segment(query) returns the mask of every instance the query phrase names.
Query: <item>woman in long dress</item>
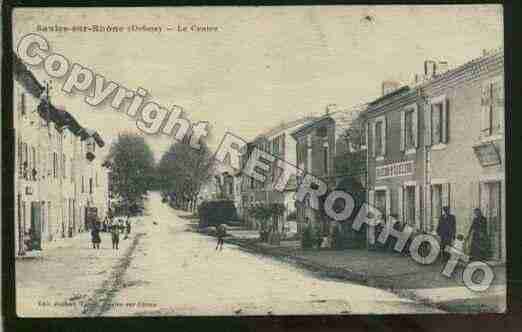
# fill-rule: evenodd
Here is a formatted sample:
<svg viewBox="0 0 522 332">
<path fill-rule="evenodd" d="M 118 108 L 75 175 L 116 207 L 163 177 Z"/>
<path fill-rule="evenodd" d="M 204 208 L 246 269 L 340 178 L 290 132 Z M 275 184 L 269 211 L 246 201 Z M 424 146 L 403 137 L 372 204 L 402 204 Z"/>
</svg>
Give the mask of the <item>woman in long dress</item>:
<svg viewBox="0 0 522 332">
<path fill-rule="evenodd" d="M 470 257 L 472 261 L 483 260 L 490 258 L 490 249 L 488 232 L 487 223 L 487 219 L 483 215 L 479 208 L 475 208 L 473 214 L 474 212 L 474 217 L 468 235 L 467 239 L 470 240 L 471 238 L 470 249 Z"/>
</svg>

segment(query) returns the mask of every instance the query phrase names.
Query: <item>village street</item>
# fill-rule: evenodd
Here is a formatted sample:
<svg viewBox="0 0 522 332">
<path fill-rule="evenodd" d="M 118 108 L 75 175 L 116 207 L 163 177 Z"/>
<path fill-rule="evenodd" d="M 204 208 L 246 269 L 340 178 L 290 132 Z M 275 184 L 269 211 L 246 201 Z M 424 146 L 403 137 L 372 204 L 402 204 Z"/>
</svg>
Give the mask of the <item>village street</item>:
<svg viewBox="0 0 522 332">
<path fill-rule="evenodd" d="M 313 274 L 286 263 L 242 251 L 239 247 L 226 244 L 222 251 L 215 251 L 215 239 L 192 231 L 187 213 L 174 210 L 162 202 L 159 193 L 149 193 L 146 215 L 136 220 L 130 239 L 121 241 L 122 245 L 119 251 L 111 250 L 108 234 L 104 234 L 100 250 L 89 249 L 89 237 L 85 233 L 65 245 L 43 251 L 41 259 L 27 260 L 18 260 L 16 265 L 18 308 L 23 308 L 26 316 L 72 316 L 187 315 L 257 315 L 272 314 L 276 315 L 293 314 L 341 314 L 419 312 L 435 312 L 433 309 L 382 290 L 340 281 L 322 279 Z"/>
</svg>

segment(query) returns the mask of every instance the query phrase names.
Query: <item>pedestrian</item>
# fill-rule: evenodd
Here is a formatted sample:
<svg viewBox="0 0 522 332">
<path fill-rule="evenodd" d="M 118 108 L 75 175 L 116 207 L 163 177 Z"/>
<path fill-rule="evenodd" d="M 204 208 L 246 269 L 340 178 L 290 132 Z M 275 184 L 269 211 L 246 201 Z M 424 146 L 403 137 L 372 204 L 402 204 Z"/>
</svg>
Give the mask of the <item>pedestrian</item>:
<svg viewBox="0 0 522 332">
<path fill-rule="evenodd" d="M 111 227 L 111 231 L 112 247 L 114 249 L 118 249 L 119 241 L 120 230 L 118 225 L 116 224 L 115 224 Z"/>
<path fill-rule="evenodd" d="M 442 214 L 439 220 L 439 223 L 437 229 L 437 233 L 440 238 L 440 247 L 443 259 L 448 260 L 450 255 L 445 250 L 446 246 L 451 246 L 455 238 L 456 232 L 456 221 L 455 216 L 450 213 L 450 209 L 448 206 L 444 206 L 442 210 L 443 210 Z"/>
<path fill-rule="evenodd" d="M 487 219 L 483 216 L 482 212 L 479 208 L 475 208 L 473 212 L 474 216 L 471 226 L 468 233 L 467 240 L 471 239 L 470 248 L 471 261 L 482 260 L 489 258 L 490 254 L 490 243 L 488 234 L 487 223 Z"/>
<path fill-rule="evenodd" d="M 130 220 L 127 220 L 126 230 L 128 235 L 131 233 L 131 224 Z"/>
<path fill-rule="evenodd" d="M 100 235 L 100 230 L 97 223 L 94 223 L 93 227 L 91 231 L 91 240 L 93 245 L 93 249 L 100 249 L 101 238 Z"/>
<path fill-rule="evenodd" d="M 226 230 L 225 225 L 221 224 L 217 227 L 217 235 L 218 239 L 216 249 L 217 251 L 219 247 L 219 249 L 222 250 L 224 242 L 224 238 L 226 234 Z"/>
</svg>

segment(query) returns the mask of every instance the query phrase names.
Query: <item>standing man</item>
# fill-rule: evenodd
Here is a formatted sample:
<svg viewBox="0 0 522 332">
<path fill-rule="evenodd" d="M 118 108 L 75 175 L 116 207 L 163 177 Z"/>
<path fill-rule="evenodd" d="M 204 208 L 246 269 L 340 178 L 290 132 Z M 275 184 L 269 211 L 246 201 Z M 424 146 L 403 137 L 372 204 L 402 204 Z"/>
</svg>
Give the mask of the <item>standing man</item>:
<svg viewBox="0 0 522 332">
<path fill-rule="evenodd" d="M 437 229 L 437 233 L 440 238 L 440 241 L 442 257 L 446 260 L 449 259 L 449 253 L 446 253 L 444 250 L 446 246 L 451 246 L 455 238 L 456 232 L 456 220 L 454 215 L 450 214 L 450 210 L 448 206 L 444 206 L 442 210 L 443 210 L 442 215 L 439 220 L 439 223 Z"/>
</svg>

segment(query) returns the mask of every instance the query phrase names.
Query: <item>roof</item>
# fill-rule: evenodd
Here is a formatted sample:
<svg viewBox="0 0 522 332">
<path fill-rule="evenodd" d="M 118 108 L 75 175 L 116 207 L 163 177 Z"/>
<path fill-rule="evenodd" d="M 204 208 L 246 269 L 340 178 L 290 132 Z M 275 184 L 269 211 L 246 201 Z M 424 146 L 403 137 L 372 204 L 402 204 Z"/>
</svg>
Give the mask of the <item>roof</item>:
<svg viewBox="0 0 522 332">
<path fill-rule="evenodd" d="M 299 125 L 302 124 L 315 121 L 318 117 L 309 116 L 305 116 L 305 117 L 297 119 L 290 121 L 284 122 L 277 126 L 270 129 L 263 133 L 262 133 L 255 137 L 253 141 L 259 140 L 264 138 L 265 140 L 269 137 L 273 136 L 283 131 Z"/>
<path fill-rule="evenodd" d="M 304 131 L 310 128 L 316 127 L 317 126 L 321 123 L 327 120 L 334 121 L 330 114 L 326 114 L 322 116 L 313 121 L 302 126 L 293 131 L 291 134 L 294 138 Z"/>
<path fill-rule="evenodd" d="M 68 112 L 55 106 L 45 98 L 42 95 L 45 89 L 43 85 L 38 81 L 34 75 L 20 59 L 16 54 L 13 54 L 13 69 L 14 79 L 20 83 L 24 88 L 27 91 L 33 96 L 40 99 L 40 102 L 37 108 L 38 113 L 43 119 L 54 122 L 58 130 L 62 130 L 66 127 L 74 134 L 84 139 L 88 137 L 93 137 L 98 146 L 103 147 L 105 143 L 99 134 L 95 131 L 82 127 L 76 119 Z"/>
</svg>

